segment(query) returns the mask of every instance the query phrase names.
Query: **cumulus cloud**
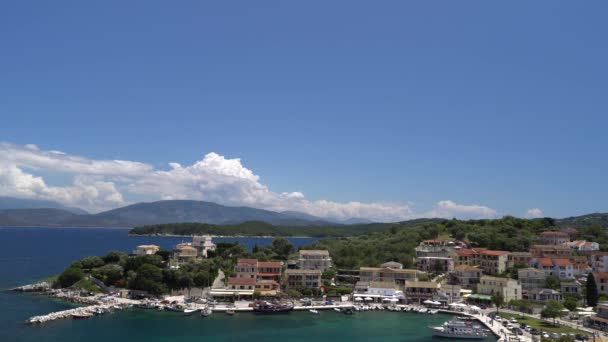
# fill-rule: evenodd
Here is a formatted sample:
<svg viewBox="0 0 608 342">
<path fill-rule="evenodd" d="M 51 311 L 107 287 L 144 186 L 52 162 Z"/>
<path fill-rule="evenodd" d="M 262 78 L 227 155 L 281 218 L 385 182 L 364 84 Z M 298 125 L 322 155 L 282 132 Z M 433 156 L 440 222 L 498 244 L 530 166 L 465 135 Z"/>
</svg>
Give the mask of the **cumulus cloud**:
<svg viewBox="0 0 608 342">
<path fill-rule="evenodd" d="M 456 217 L 459 218 L 475 219 L 488 218 L 495 218 L 499 215 L 496 210 L 485 206 L 477 205 L 462 205 L 450 200 L 444 200 L 438 202 L 434 208 L 423 216 L 429 217 L 452 218 Z"/>
<path fill-rule="evenodd" d="M 46 151 L 35 145 L 18 145 L 0 142 L 0 195 L 56 200 L 67 205 L 78 206 L 94 211 L 117 207 L 129 203 L 128 197 L 152 201 L 162 199 L 189 199 L 211 201 L 226 205 L 240 205 L 278 211 L 293 210 L 317 216 L 339 219 L 364 218 L 376 221 L 397 221 L 420 217 L 457 217 L 470 218 L 495 217 L 498 213 L 493 209 L 478 205 L 462 205 L 449 200 L 441 201 L 429 212 L 415 213 L 410 204 L 384 202 L 366 203 L 353 201 L 343 203 L 326 200 L 308 200 L 301 191 L 277 193 L 268 188 L 253 171 L 245 167 L 239 158 L 230 159 L 216 153 L 208 153 L 201 160 L 186 166 L 172 162 L 167 170 L 161 170 L 144 163 L 121 160 L 97 160 L 72 155 L 59 151 Z M 73 176 L 72 184 L 61 186 L 49 186 L 44 178 L 33 173 L 57 172 Z"/>
<path fill-rule="evenodd" d="M 530 218 L 539 218 L 544 217 L 544 215 L 541 209 L 537 208 L 533 208 L 526 211 L 525 217 Z"/>
</svg>

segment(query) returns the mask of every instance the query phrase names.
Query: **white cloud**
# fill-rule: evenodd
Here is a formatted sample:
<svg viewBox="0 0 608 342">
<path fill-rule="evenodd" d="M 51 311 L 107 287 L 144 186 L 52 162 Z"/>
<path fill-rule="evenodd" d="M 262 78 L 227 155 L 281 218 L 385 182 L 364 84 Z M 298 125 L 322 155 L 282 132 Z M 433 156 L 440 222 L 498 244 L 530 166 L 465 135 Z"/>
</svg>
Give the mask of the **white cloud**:
<svg viewBox="0 0 608 342">
<path fill-rule="evenodd" d="M 533 208 L 526 211 L 525 217 L 530 218 L 539 218 L 544 217 L 544 215 L 541 209 L 537 208 Z"/>
<path fill-rule="evenodd" d="M 470 218 L 493 217 L 497 215 L 496 210 L 478 205 L 463 205 L 450 201 L 441 201 L 429 212 L 415 213 L 410 204 L 378 202 L 373 203 L 353 202 L 340 203 L 327 200 L 308 200 L 301 191 L 275 193 L 260 181 L 260 177 L 244 166 L 239 159 L 230 159 L 215 153 L 208 153 L 200 160 L 191 165 L 185 166 L 178 163 L 169 163 L 169 170 L 154 169 L 151 165 L 132 161 L 116 160 L 97 160 L 71 155 L 58 151 L 45 151 L 34 145 L 16 145 L 8 143 L 0 143 L 0 195 L 57 200 L 67 205 L 78 206 L 95 211 L 103 210 L 127 204 L 126 198 L 151 201 L 162 199 L 190 199 L 210 201 L 226 205 L 241 205 L 278 211 L 291 210 L 304 212 L 315 216 L 342 219 L 355 218 L 365 218 L 377 221 L 397 221 L 420 217 L 455 217 Z M 49 186 L 42 177 L 24 170 L 42 173 L 56 172 L 72 175 L 73 183 L 65 186 Z"/>
<path fill-rule="evenodd" d="M 491 218 L 495 218 L 498 216 L 498 212 L 494 209 L 485 206 L 477 205 L 464 205 L 456 203 L 450 200 L 444 200 L 438 202 L 432 210 L 421 216 L 430 217 L 455 218 L 453 217 L 472 219 Z"/>
</svg>

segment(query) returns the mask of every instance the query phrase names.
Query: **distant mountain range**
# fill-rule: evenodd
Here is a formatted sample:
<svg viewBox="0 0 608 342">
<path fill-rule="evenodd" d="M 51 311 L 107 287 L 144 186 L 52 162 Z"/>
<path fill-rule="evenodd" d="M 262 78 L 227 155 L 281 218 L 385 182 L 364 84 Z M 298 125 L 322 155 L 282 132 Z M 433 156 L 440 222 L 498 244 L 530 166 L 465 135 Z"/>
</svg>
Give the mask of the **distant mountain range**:
<svg viewBox="0 0 608 342">
<path fill-rule="evenodd" d="M 48 201 L 32 201 L 16 199 L 11 209 L 11 198 L 3 197 L 1 202 L 0 213 L 0 226 L 38 226 L 61 227 L 132 227 L 144 225 L 183 222 L 197 222 L 213 224 L 236 224 L 248 221 L 260 221 L 283 226 L 326 225 L 334 225 L 339 222 L 293 211 L 280 213 L 272 211 L 247 207 L 235 207 L 225 206 L 210 202 L 186 200 L 172 200 L 147 203 L 139 203 L 95 214 L 90 214 L 83 210 L 64 207 L 57 203 Z"/>
<path fill-rule="evenodd" d="M 346 220 L 338 220 L 318 217 L 304 213 L 295 211 L 276 212 L 248 207 L 232 207 L 210 202 L 187 200 L 170 200 L 135 204 L 95 214 L 91 214 L 79 208 L 66 207 L 56 202 L 50 201 L 28 200 L 9 197 L 0 197 L 0 227 L 17 226 L 72 227 L 131 227 L 170 223 L 189 222 L 225 225 L 233 225 L 249 221 L 259 221 L 278 226 L 312 226 L 366 224 L 372 221 L 359 218 L 353 218 Z M 597 224 L 608 229 L 608 213 L 596 213 L 574 217 L 554 220 L 558 226 L 579 227 Z"/>
</svg>

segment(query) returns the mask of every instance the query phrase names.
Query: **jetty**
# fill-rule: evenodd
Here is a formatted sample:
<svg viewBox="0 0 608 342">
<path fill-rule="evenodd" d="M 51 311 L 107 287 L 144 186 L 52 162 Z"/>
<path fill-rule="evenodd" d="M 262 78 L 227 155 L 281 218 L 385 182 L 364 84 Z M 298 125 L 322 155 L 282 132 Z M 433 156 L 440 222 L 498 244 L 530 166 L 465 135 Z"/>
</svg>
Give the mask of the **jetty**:
<svg viewBox="0 0 608 342">
<path fill-rule="evenodd" d="M 99 305 L 94 305 L 82 307 L 55 312 L 49 314 L 31 317 L 26 322 L 31 324 L 38 323 L 44 323 L 56 320 L 70 318 L 87 318 L 96 315 L 107 313 L 112 311 L 116 309 L 121 309 L 125 307 L 121 305 L 117 305 L 101 304 Z"/>
</svg>

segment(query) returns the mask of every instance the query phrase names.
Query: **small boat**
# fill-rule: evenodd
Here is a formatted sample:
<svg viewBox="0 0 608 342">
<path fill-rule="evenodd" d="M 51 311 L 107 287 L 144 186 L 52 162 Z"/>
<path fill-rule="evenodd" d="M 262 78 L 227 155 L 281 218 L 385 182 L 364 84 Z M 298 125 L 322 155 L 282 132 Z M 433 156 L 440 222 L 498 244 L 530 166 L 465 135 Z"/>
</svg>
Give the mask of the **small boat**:
<svg viewBox="0 0 608 342">
<path fill-rule="evenodd" d="M 231 316 L 235 314 L 235 310 L 231 309 L 227 309 L 229 310 L 226 310 L 226 314 Z"/>
<path fill-rule="evenodd" d="M 428 313 L 429 314 L 433 315 L 438 313 L 438 310 L 436 309 L 431 309 L 433 310 L 429 310 Z"/>
<path fill-rule="evenodd" d="M 257 314 L 277 314 L 288 313 L 294 310 L 293 305 L 289 304 L 274 304 L 267 302 L 263 302 L 255 305 L 253 312 Z"/>
<path fill-rule="evenodd" d="M 312 309 L 308 311 L 311 312 L 313 314 L 318 315 L 319 313 L 319 311 L 314 309 Z"/>
<path fill-rule="evenodd" d="M 87 319 L 93 316 L 93 314 L 84 312 L 82 313 L 74 313 L 71 315 L 73 319 Z"/>
<path fill-rule="evenodd" d="M 355 312 L 350 308 L 344 308 L 342 311 L 342 313 L 347 315 L 351 315 Z"/>
<path fill-rule="evenodd" d="M 199 310 L 196 308 L 187 308 L 183 310 L 184 314 L 186 315 L 190 315 Z"/>
<path fill-rule="evenodd" d="M 210 308 L 206 308 L 201 311 L 201 316 L 206 317 L 210 316 L 212 314 L 212 310 Z"/>
<path fill-rule="evenodd" d="M 336 307 L 335 306 L 334 311 L 339 312 L 341 312 L 341 309 Z"/>
<path fill-rule="evenodd" d="M 165 309 L 170 311 L 179 312 L 183 312 L 184 310 L 184 308 L 180 305 L 168 305 L 164 307 L 166 308 Z"/>
</svg>

